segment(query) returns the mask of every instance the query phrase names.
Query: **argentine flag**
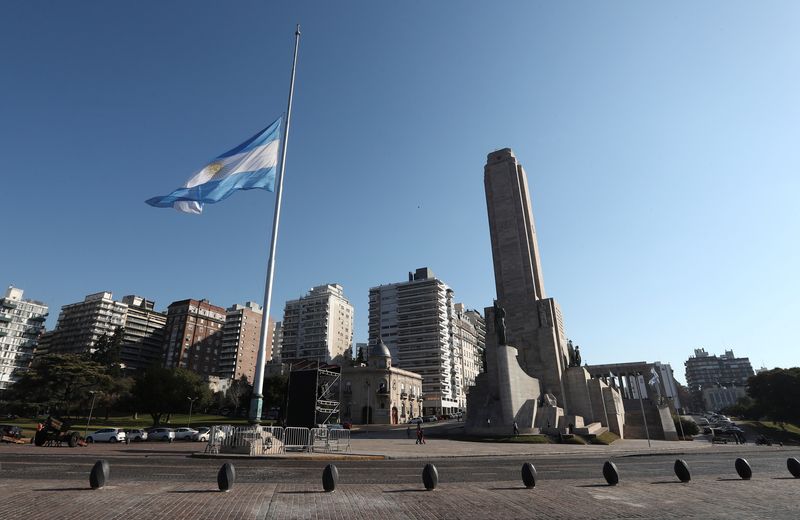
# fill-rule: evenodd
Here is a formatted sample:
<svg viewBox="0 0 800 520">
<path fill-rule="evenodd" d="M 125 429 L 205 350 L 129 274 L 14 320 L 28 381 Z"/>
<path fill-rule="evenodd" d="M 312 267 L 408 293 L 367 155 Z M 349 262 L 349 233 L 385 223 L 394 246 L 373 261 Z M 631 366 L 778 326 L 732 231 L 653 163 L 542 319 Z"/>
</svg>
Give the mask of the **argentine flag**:
<svg viewBox="0 0 800 520">
<path fill-rule="evenodd" d="M 283 118 L 279 118 L 268 127 L 238 146 L 218 156 L 189 179 L 182 188 L 177 189 L 165 196 L 151 198 L 145 202 L 153 207 L 173 207 L 180 212 L 202 214 L 203 204 L 218 202 L 227 198 L 236 190 L 246 190 L 258 188 L 274 192 L 275 175 L 280 141 L 279 134 Z"/>
</svg>

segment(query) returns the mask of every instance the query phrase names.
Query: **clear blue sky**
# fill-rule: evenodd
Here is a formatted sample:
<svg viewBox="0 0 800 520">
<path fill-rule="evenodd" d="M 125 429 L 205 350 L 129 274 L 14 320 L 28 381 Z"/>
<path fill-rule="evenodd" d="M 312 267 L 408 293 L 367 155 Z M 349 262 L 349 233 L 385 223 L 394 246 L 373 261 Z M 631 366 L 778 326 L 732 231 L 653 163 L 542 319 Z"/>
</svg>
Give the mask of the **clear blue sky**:
<svg viewBox="0 0 800 520">
<path fill-rule="evenodd" d="M 303 27 L 272 314 L 280 319 L 284 302 L 323 282 L 341 283 L 356 309 L 356 341 L 367 338 L 368 287 L 405 280 L 407 271 L 428 265 L 469 308 L 491 305 L 494 286 L 482 177 L 487 152 L 511 146 L 529 174 L 547 292 L 561 303 L 568 333 L 589 363 L 658 360 L 671 363 L 682 380 L 683 362 L 696 346 L 721 354 L 725 347 L 768 367 L 799 365 L 800 192 L 800 5 L 795 2 L 302 2 L 183 2 L 11 2 L 0 13 L 0 151 L 2 155 L 0 284 L 14 284 L 51 307 L 50 328 L 61 306 L 102 290 L 154 298 L 159 309 L 180 298 L 206 298 L 221 306 L 262 298 L 274 194 L 262 191 L 242 192 L 196 216 L 148 207 L 143 200 L 175 189 L 207 160 L 241 142 L 285 110 L 295 22 Z"/>
</svg>

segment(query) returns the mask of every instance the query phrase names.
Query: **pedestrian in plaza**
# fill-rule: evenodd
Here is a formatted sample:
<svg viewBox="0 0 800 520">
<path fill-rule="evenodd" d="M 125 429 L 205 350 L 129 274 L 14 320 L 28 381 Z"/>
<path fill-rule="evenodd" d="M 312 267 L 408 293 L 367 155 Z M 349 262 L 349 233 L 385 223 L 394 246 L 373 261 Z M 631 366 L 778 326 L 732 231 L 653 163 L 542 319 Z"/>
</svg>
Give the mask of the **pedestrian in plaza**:
<svg viewBox="0 0 800 520">
<path fill-rule="evenodd" d="M 426 443 L 425 440 L 424 431 L 421 427 L 418 431 L 419 432 L 419 436 L 420 444 L 424 444 Z"/>
<path fill-rule="evenodd" d="M 515 436 L 519 435 L 519 430 L 518 425 L 516 421 L 514 421 L 513 424 L 513 433 Z"/>
<path fill-rule="evenodd" d="M 411 437 L 411 429 L 409 424 L 407 427 L 407 438 L 410 439 Z"/>
<path fill-rule="evenodd" d="M 416 440 L 415 444 L 421 444 L 422 438 L 422 431 L 420 426 L 418 423 L 416 433 Z"/>
</svg>

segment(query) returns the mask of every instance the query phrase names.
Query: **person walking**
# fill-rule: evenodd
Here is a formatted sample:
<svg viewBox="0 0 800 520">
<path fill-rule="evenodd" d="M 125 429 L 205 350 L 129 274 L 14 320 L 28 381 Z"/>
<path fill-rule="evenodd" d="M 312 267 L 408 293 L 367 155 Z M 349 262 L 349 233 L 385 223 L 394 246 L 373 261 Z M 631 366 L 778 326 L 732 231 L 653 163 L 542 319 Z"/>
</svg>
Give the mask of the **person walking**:
<svg viewBox="0 0 800 520">
<path fill-rule="evenodd" d="M 407 438 L 410 439 L 411 437 L 411 429 L 409 424 L 407 427 Z"/>
<path fill-rule="evenodd" d="M 513 432 L 514 436 L 520 435 L 519 434 L 519 430 L 518 425 L 516 421 L 514 421 L 513 424 Z"/>
<path fill-rule="evenodd" d="M 420 444 L 425 444 L 425 438 L 423 429 L 420 426 L 419 433 Z"/>
<path fill-rule="evenodd" d="M 421 444 L 422 438 L 422 431 L 420 426 L 418 423 L 416 433 L 416 440 L 415 444 Z"/>
</svg>

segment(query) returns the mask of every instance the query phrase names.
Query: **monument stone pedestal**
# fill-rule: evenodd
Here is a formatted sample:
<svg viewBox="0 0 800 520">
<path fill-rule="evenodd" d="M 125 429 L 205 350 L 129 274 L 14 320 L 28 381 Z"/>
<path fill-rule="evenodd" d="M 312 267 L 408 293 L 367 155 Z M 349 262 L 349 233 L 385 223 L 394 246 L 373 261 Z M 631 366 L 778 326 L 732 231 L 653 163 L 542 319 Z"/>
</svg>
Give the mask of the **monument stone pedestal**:
<svg viewBox="0 0 800 520">
<path fill-rule="evenodd" d="M 481 435 L 513 435 L 515 421 L 520 433 L 539 433 L 536 422 L 538 405 L 540 394 L 540 385 L 538 380 L 528 375 L 521 368 L 517 359 L 518 351 L 514 346 L 501 345 L 486 350 L 486 372 L 477 375 L 475 386 L 468 393 L 467 414 L 465 426 L 466 433 Z"/>
</svg>

